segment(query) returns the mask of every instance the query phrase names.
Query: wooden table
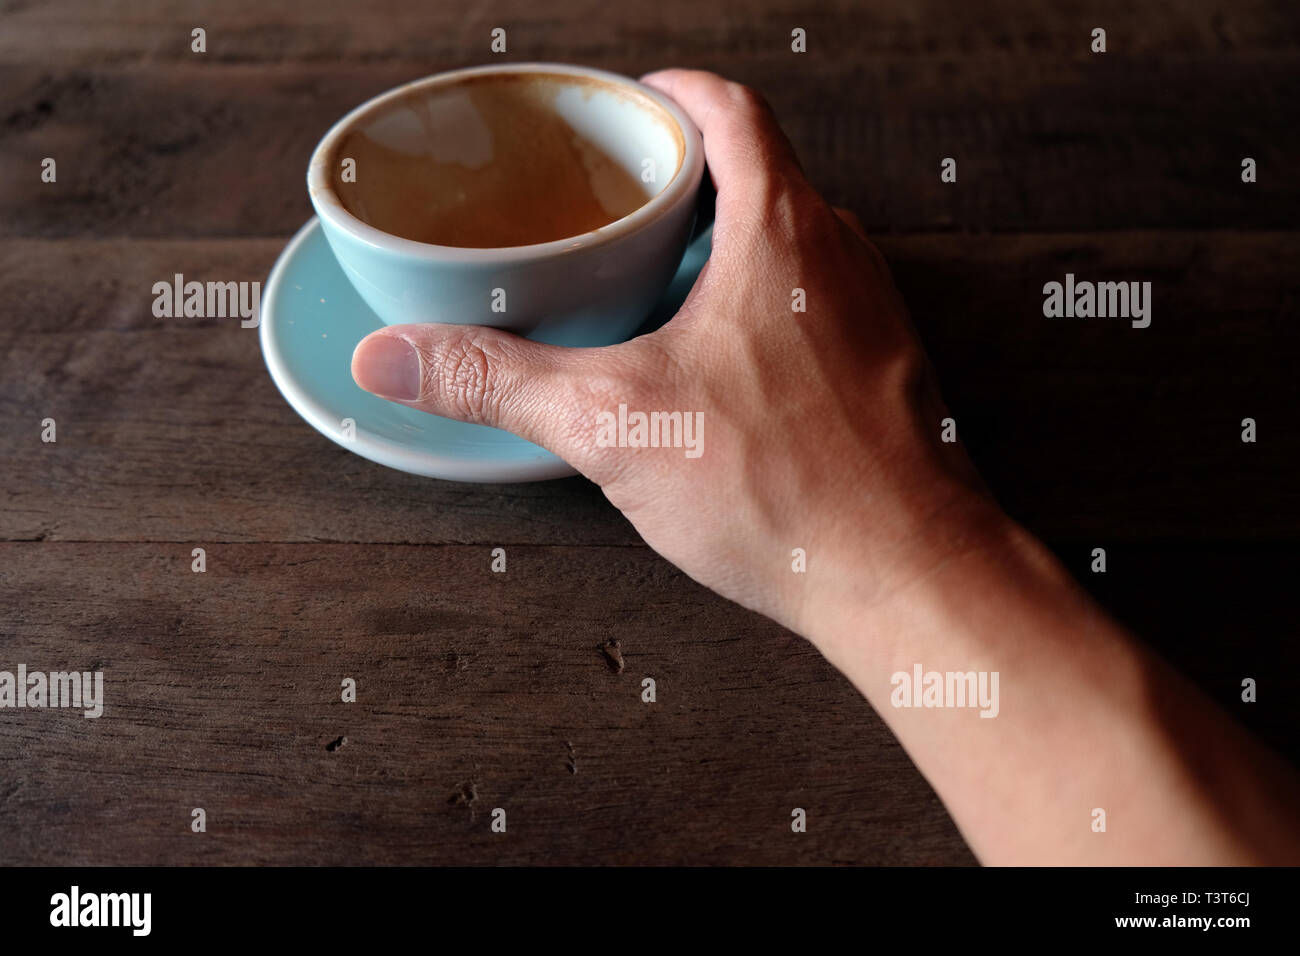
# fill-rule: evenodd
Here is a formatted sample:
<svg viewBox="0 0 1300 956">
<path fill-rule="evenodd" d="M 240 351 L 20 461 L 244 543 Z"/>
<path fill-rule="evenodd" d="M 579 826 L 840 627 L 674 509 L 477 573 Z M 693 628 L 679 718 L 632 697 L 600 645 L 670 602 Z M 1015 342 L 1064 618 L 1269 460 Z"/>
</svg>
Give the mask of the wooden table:
<svg viewBox="0 0 1300 956">
<path fill-rule="evenodd" d="M 428 73 L 489 60 L 489 30 L 507 28 L 508 60 L 559 59 L 635 74 L 670 63 L 712 68 L 762 89 L 796 143 L 811 178 L 878 236 L 933 354 L 964 440 L 1007 509 L 1045 539 L 1101 600 L 1278 748 L 1300 757 L 1296 634 L 1298 263 L 1300 11 L 1293 2 L 1098 1 L 1066 8 L 1027 2 L 567 3 L 225 2 L 197 14 L 189 3 L 6 3 L 0 15 L 0 669 L 103 670 L 108 704 L 98 721 L 60 710 L 0 710 L 0 863 L 887 863 L 973 863 L 943 806 L 868 705 L 800 638 L 703 590 L 656 556 L 586 481 L 479 487 L 419 479 L 362 460 L 316 434 L 284 403 L 265 371 L 255 332 L 230 319 L 155 319 L 151 286 L 178 273 L 203 281 L 262 280 L 288 237 L 310 216 L 303 178 L 309 150 L 334 118 L 377 92 Z M 1065 274 L 1154 283 L 1153 325 L 1044 319 L 1041 285 Z M 1107 548 L 1108 573 L 1089 573 L 1091 548 Z M 1240 702 L 1241 678 L 1259 680 L 1258 703 Z M 940 182 L 939 162 L 958 159 L 958 183 Z M 640 702 L 642 677 L 657 679 L 658 703 Z M 1089 52 L 1095 26 L 1107 29 L 1108 53 Z M 508 573 L 490 573 L 494 547 L 507 549 Z M 808 53 L 790 52 L 792 28 L 807 30 Z M 791 833 L 793 807 L 807 809 L 808 833 Z M 1258 442 L 1240 441 L 1242 418 L 1258 420 Z M 1258 183 L 1240 181 L 1244 156 L 1257 159 Z M 57 182 L 41 183 L 42 158 L 56 158 Z M 192 28 L 206 29 L 207 53 L 191 52 Z M 496 807 L 508 812 L 506 835 L 489 830 Z M 343 679 L 357 681 L 357 703 L 340 700 Z M 40 440 L 44 418 L 57 421 L 57 443 Z M 207 832 L 191 832 L 196 807 L 206 810 Z"/>
</svg>

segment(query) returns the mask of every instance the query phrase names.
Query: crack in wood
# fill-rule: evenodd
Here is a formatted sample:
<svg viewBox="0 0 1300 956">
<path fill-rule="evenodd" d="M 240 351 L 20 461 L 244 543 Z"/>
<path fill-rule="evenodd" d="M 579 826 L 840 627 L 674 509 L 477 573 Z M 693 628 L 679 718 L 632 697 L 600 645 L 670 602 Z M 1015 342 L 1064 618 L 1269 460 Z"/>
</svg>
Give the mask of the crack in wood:
<svg viewBox="0 0 1300 956">
<path fill-rule="evenodd" d="M 610 639 L 599 645 L 598 649 L 602 652 L 608 667 L 613 674 L 620 674 L 624 671 L 625 664 L 619 639 Z"/>
</svg>

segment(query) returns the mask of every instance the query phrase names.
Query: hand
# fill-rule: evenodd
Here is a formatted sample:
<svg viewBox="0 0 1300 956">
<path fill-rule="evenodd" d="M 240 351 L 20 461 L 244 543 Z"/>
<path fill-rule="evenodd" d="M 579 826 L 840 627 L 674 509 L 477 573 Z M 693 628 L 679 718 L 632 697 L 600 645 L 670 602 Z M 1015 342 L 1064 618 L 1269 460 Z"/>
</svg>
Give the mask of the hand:
<svg viewBox="0 0 1300 956">
<path fill-rule="evenodd" d="M 847 590 L 884 598 L 939 561 L 992 506 L 977 491 L 975 474 L 958 447 L 938 441 L 944 412 L 929 368 L 885 264 L 850 213 L 832 210 L 804 178 L 792 148 L 762 100 L 752 90 L 703 72 L 668 70 L 643 79 L 681 104 L 699 127 L 718 193 L 712 255 L 680 313 L 660 330 L 613 347 L 571 350 L 538 344 L 495 329 L 449 325 L 395 325 L 370 334 L 356 349 L 351 370 L 360 387 L 431 413 L 509 430 L 556 453 L 601 487 L 653 548 L 702 584 L 807 634 L 808 608 L 823 596 Z M 617 415 L 621 403 L 630 411 L 701 413 L 700 457 L 687 457 L 683 448 L 600 447 L 599 414 Z M 794 549 L 804 549 L 809 573 L 793 573 Z M 795 289 L 803 289 L 806 311 L 793 311 Z"/>
<path fill-rule="evenodd" d="M 557 453 L 598 484 L 654 549 L 705 585 L 807 636 L 869 699 L 938 792 L 981 860 L 993 863 L 1293 863 L 1300 858 L 1300 831 L 1290 813 L 1300 795 L 1296 773 L 1106 617 L 1040 544 L 1000 513 L 957 445 L 939 441 L 946 410 L 886 266 L 851 214 L 833 211 L 804 179 L 791 147 L 756 94 L 709 74 L 671 69 L 644 78 L 682 105 L 700 128 L 718 194 L 713 254 L 677 317 L 655 333 L 609 348 L 563 350 L 488 329 L 441 325 L 393 326 L 371 334 L 356 349 L 352 370 L 359 386 L 435 414 L 507 429 Z M 892 675 L 920 666 L 937 672 L 1004 672 L 1005 702 L 990 721 L 968 710 L 903 707 L 891 700 Z M 693 459 L 681 448 L 601 447 L 601 415 L 616 414 L 621 403 L 630 411 L 703 413 L 702 453 Z M 1116 822 L 1114 835 L 1092 829 L 1094 808 L 1105 808 Z M 794 549 L 807 553 L 806 574 L 792 571 Z M 807 312 L 792 311 L 795 289 L 804 290 Z"/>
</svg>

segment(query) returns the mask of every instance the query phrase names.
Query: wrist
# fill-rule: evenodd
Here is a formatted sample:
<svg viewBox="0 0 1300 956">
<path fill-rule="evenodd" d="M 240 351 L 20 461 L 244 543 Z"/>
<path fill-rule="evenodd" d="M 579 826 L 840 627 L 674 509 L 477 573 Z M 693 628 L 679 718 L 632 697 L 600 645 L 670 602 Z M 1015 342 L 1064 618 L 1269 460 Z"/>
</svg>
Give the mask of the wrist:
<svg viewBox="0 0 1300 956">
<path fill-rule="evenodd" d="M 989 653 L 1006 649 L 1010 619 L 1018 632 L 1043 615 L 1100 614 L 1047 549 L 986 496 L 962 486 L 944 495 L 900 536 L 882 544 L 879 537 L 853 534 L 845 527 L 845 548 L 836 549 L 828 567 L 818 568 L 794 626 L 874 700 L 894 672 L 922 664 L 927 670 L 946 659 L 952 669 L 969 670 Z"/>
</svg>

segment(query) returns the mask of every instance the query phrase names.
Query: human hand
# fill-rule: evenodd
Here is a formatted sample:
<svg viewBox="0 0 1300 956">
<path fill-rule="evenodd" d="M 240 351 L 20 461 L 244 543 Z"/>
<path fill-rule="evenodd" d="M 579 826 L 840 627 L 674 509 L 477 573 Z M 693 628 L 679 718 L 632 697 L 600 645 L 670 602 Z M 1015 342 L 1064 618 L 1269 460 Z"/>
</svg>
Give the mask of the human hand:
<svg viewBox="0 0 1300 956">
<path fill-rule="evenodd" d="M 363 388 L 437 415 L 507 429 L 557 453 L 600 486 L 652 547 L 701 583 L 807 636 L 868 697 L 942 798 L 982 861 L 996 863 L 1294 862 L 1300 852 L 1300 833 L 1287 812 L 1300 792 L 1296 774 L 1104 615 L 1043 547 L 996 508 L 959 446 L 939 440 L 945 412 L 930 369 L 883 261 L 850 214 L 835 211 L 810 187 L 769 111 L 753 92 L 707 73 L 669 70 L 644 79 L 679 102 L 701 129 L 718 196 L 712 255 L 677 317 L 655 332 L 606 349 L 558 349 L 491 329 L 445 325 L 392 326 L 367 336 L 353 355 L 353 375 Z M 988 722 L 963 709 L 903 708 L 892 701 L 893 674 L 920 666 L 942 673 L 1006 672 L 1010 703 Z M 629 411 L 702 413 L 702 454 L 689 458 L 681 447 L 603 447 L 601 422 L 623 404 Z M 1089 824 L 1095 806 L 1124 821 L 1124 840 L 1099 839 Z M 807 555 L 807 574 L 791 573 L 795 548 Z M 792 310 L 796 288 L 805 292 L 806 313 Z"/>
<path fill-rule="evenodd" d="M 493 329 L 451 325 L 394 325 L 368 335 L 354 353 L 352 372 L 361 388 L 433 414 L 509 430 L 556 453 L 597 484 L 653 548 L 702 584 L 808 635 L 811 607 L 852 591 L 858 607 L 882 601 L 934 566 L 997 514 L 959 446 L 939 442 L 944 410 L 926 360 L 883 260 L 852 215 L 832 209 L 810 185 L 769 109 L 753 91 L 708 73 L 668 69 L 643 79 L 680 103 L 700 128 L 718 194 L 712 256 L 675 319 L 653 333 L 607 348 L 571 349 L 542 345 Z M 630 412 L 677 412 L 703 420 L 699 457 L 687 457 L 683 448 L 601 447 L 600 414 L 617 415 L 620 404 Z M 795 548 L 806 554 L 808 574 L 793 574 Z M 793 311 L 797 289 L 802 289 L 807 311 Z"/>
</svg>

